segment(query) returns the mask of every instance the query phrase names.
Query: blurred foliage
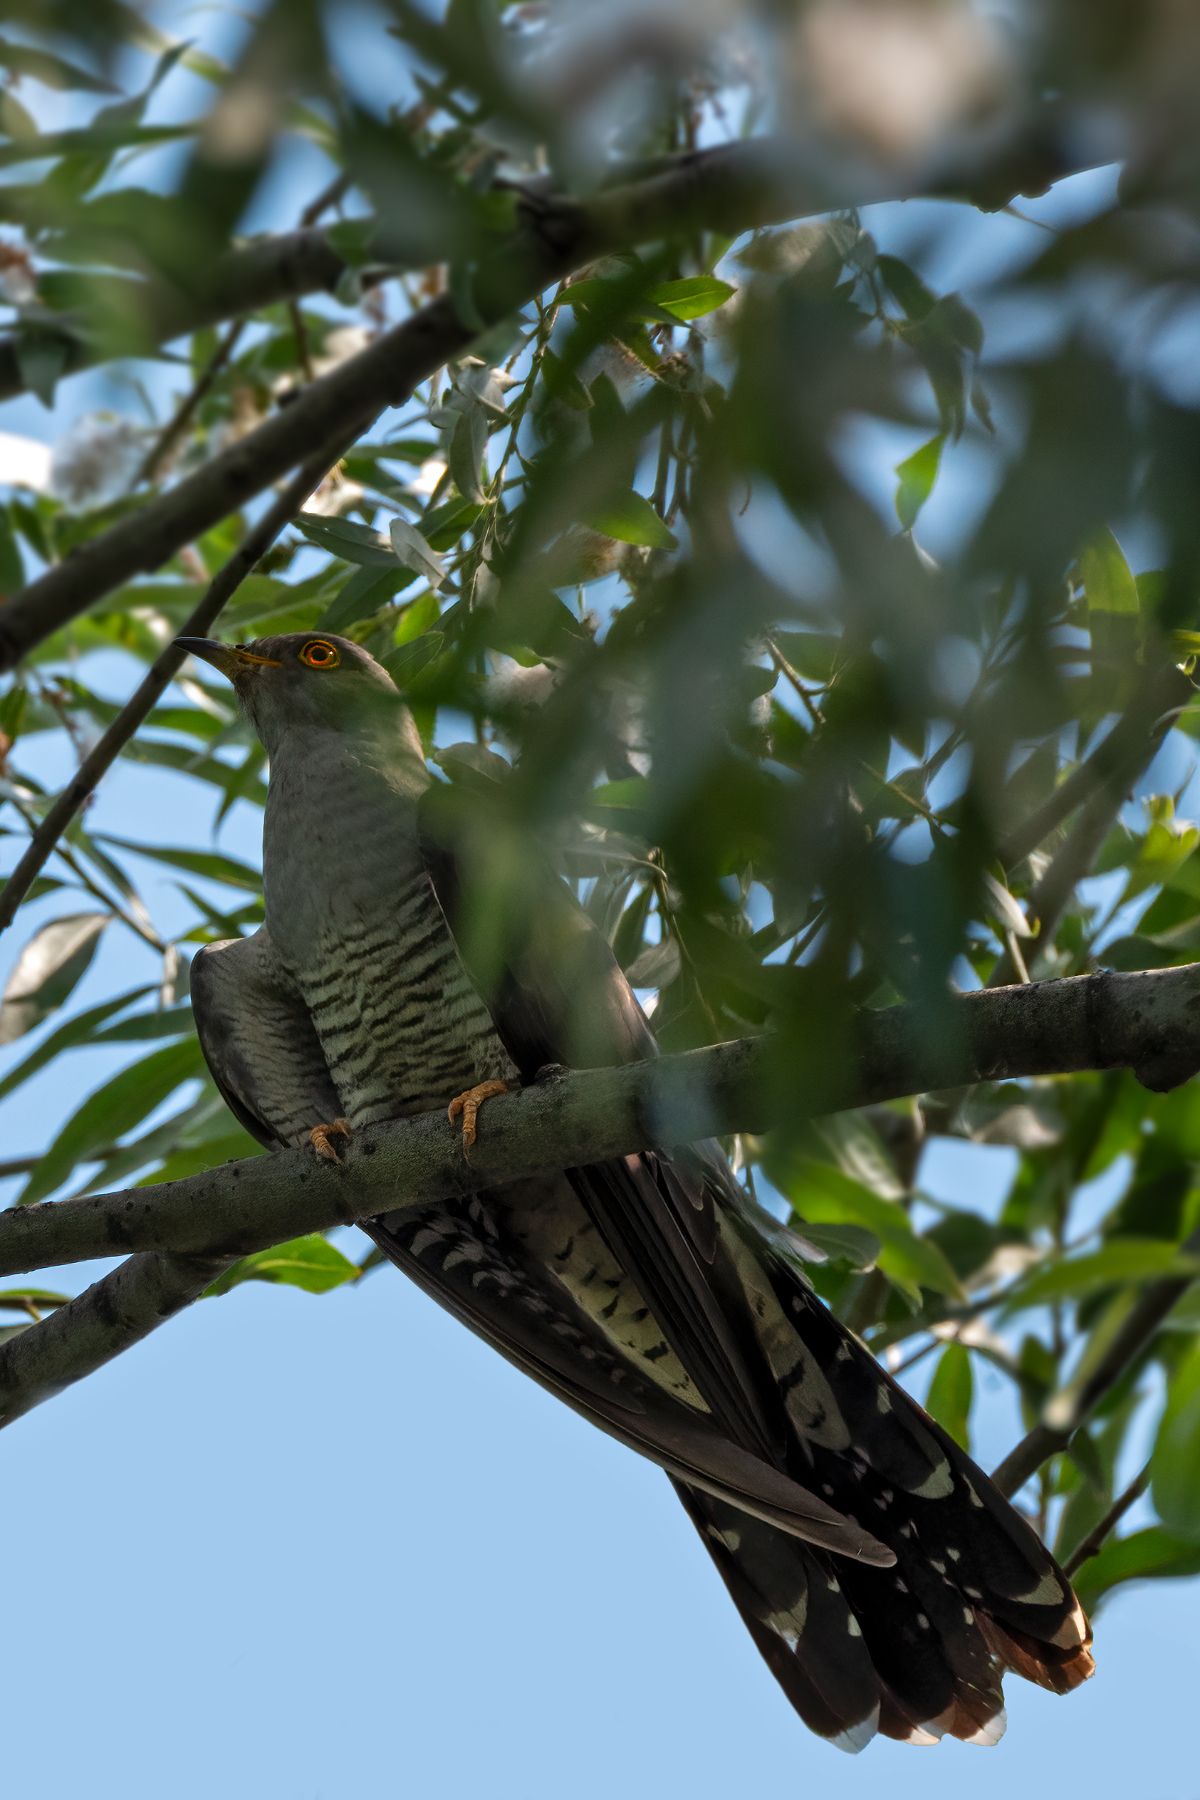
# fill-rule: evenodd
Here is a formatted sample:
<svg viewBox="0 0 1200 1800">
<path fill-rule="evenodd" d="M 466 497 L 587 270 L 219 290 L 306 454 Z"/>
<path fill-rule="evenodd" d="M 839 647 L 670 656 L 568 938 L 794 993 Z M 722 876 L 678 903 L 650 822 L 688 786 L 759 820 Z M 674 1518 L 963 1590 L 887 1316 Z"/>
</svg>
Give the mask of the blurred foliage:
<svg viewBox="0 0 1200 1800">
<path fill-rule="evenodd" d="M 1160 968 L 1200 957 L 1192 660 L 1200 650 L 1197 389 L 1200 169 L 1189 119 L 1200 52 L 1186 8 L 1047 5 L 1003 44 L 977 21 L 957 81 L 921 75 L 920 34 L 957 7 L 843 6 L 843 30 L 890 11 L 917 36 L 904 78 L 857 55 L 870 106 L 826 80 L 806 34 L 826 7 L 730 5 L 724 33 L 667 4 L 594 22 L 566 6 L 452 0 L 443 19 L 393 0 L 377 47 L 363 23 L 342 43 L 335 8 L 273 0 L 240 33 L 232 62 L 161 36 L 130 6 L 10 7 L 0 150 L 0 281 L 20 384 L 46 401 L 79 360 L 157 356 L 159 377 L 125 418 L 90 418 L 59 439 L 49 481 L 16 481 L 0 508 L 0 579 L 8 591 L 169 487 L 407 312 L 446 292 L 468 309 L 472 268 L 515 218 L 514 182 L 598 192 L 614 168 L 784 126 L 804 155 L 863 168 L 863 192 L 921 190 L 937 157 L 1031 117 L 1049 92 L 1080 145 L 1101 113 L 1126 168 L 1120 197 L 1101 182 L 963 294 L 939 289 L 942 236 L 977 226 L 975 214 L 907 234 L 887 209 L 735 236 L 688 232 L 578 272 L 378 421 L 224 611 L 227 638 L 314 627 L 349 633 L 382 658 L 407 696 L 440 773 L 488 796 L 490 916 L 527 917 L 531 832 L 580 892 L 673 1050 L 773 1027 L 783 1082 L 816 1093 L 844 1052 L 852 1008 L 911 1000 L 936 1032 L 949 988 L 1112 968 Z M 818 1289 L 894 1366 L 930 1369 L 929 1407 L 959 1440 L 979 1445 L 981 1413 L 1032 1423 L 1048 1399 L 1099 1354 L 1142 1287 L 1200 1253 L 1200 1094 L 1150 1095 L 1127 1074 L 982 1085 L 810 1123 L 730 1147 L 749 1192 L 785 1202 L 815 1251 Z M 265 760 L 223 686 L 187 672 L 126 753 L 178 782 L 178 822 L 169 845 L 73 826 L 32 897 L 55 896 L 55 921 L 26 936 L 0 1008 L 1 1042 L 50 1024 L 0 1081 L 1 1096 L 53 1062 L 71 1093 L 73 1049 L 128 1043 L 128 1066 L 76 1104 L 45 1154 L 26 1163 L 19 1201 L 183 1175 L 255 1151 L 205 1078 L 185 1001 L 190 951 L 261 922 L 258 873 L 214 845 L 230 810 L 264 804 Z M 1064 1557 L 1090 1537 L 1151 1450 L 1151 1494 L 1082 1569 L 1089 1603 L 1126 1580 L 1200 1571 L 1200 1309 L 1193 1294 L 1028 1497 Z M 48 735 L 82 754 L 123 703 L 94 676 L 99 652 L 123 652 L 128 692 L 245 533 L 236 515 L 39 647 L 1 698 L 3 827 L 16 852 L 51 800 L 24 763 Z M 223 313 L 227 261 L 303 224 L 321 228 L 343 271 L 335 290 Z M 922 1151 L 933 1138 L 1009 1148 L 1015 1172 L 996 1216 L 928 1197 Z M 134 933 L 147 959 L 144 984 L 77 1014 L 62 1014 L 107 925 Z M 325 1240 L 303 1239 L 242 1263 L 216 1289 L 251 1276 L 323 1291 L 360 1273 Z M 165 939 L 138 892 L 143 859 L 171 871 L 191 919 Z M 302 149 L 312 203 L 303 221 L 256 211 L 280 167 Z M 33 1316 L 61 1296 L 15 1287 L 0 1303 Z M 895 445 L 890 513 L 877 494 L 878 445 Z M 918 540 L 950 481 L 936 562 Z M 377 54 L 398 96 L 385 110 L 367 73 Z M 1005 325 L 1004 354 L 988 358 L 991 319 Z"/>
</svg>

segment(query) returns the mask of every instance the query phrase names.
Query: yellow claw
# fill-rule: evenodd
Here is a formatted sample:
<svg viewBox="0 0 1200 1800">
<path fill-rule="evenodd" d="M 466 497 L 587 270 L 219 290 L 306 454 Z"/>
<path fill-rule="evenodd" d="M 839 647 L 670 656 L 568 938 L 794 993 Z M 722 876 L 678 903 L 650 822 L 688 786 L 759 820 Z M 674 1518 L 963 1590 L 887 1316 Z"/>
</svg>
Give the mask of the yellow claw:
<svg viewBox="0 0 1200 1800">
<path fill-rule="evenodd" d="M 476 1140 L 477 1134 L 476 1118 L 480 1108 L 487 1099 L 510 1091 L 510 1085 L 507 1081 L 495 1079 L 480 1083 L 453 1098 L 450 1102 L 447 1111 L 448 1120 L 453 1124 L 462 1115 L 462 1142 L 464 1154 L 468 1153 Z"/>
<path fill-rule="evenodd" d="M 334 1137 L 349 1139 L 352 1134 L 352 1128 L 346 1118 L 338 1118 L 331 1122 L 319 1124 L 311 1129 L 308 1134 L 308 1141 L 319 1158 L 334 1162 L 340 1162 L 340 1154 L 330 1141 Z"/>
</svg>

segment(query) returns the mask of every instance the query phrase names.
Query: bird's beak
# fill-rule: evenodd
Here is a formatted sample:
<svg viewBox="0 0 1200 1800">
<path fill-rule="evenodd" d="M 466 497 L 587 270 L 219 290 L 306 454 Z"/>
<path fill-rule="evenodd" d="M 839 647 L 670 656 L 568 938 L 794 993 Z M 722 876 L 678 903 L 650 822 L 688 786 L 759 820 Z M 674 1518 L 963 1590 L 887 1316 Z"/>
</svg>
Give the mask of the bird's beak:
<svg viewBox="0 0 1200 1800">
<path fill-rule="evenodd" d="M 209 663 L 230 680 L 255 667 L 282 667 L 278 660 L 261 656 L 240 646 L 227 645 L 217 640 L 201 638 L 179 637 L 174 640 L 175 647 Z"/>
</svg>

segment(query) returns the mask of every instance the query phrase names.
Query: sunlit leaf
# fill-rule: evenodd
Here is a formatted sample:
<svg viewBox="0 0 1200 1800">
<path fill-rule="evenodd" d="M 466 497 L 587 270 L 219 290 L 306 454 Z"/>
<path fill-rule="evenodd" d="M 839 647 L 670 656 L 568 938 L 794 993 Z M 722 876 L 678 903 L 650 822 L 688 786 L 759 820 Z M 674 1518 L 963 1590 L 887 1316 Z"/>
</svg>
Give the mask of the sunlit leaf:
<svg viewBox="0 0 1200 1800">
<path fill-rule="evenodd" d="M 358 1278 L 359 1268 L 320 1234 L 310 1234 L 243 1258 L 216 1281 L 208 1290 L 210 1296 L 220 1295 L 249 1279 L 292 1285 L 310 1293 L 324 1293 Z"/>
<path fill-rule="evenodd" d="M 952 1342 L 947 1345 L 938 1359 L 926 1398 L 926 1408 L 935 1420 L 965 1449 L 970 1450 L 969 1416 L 973 1397 L 973 1375 L 970 1354 L 962 1344 Z"/>
<path fill-rule="evenodd" d="M 49 1014 L 63 1004 L 90 965 L 102 933 L 110 922 L 111 914 L 96 912 L 63 916 L 42 927 L 24 947 L 7 982 L 0 1005 L 0 1044 L 10 1043 L 42 1022 Z"/>
<path fill-rule="evenodd" d="M 1192 1343 L 1173 1373 L 1165 1412 L 1156 1438 L 1151 1463 L 1152 1495 L 1159 1515 L 1168 1529 L 1193 1540 L 1200 1540 L 1200 1343 Z"/>
<path fill-rule="evenodd" d="M 620 541 L 654 548 L 669 549 L 677 547 L 677 540 L 646 498 L 634 490 L 603 505 L 589 511 L 584 522 L 594 530 Z"/>
<path fill-rule="evenodd" d="M 137 1126 L 185 1082 L 202 1074 L 204 1066 L 198 1043 L 192 1037 L 157 1050 L 118 1073 L 88 1097 L 69 1118 L 18 1195 L 18 1204 L 28 1204 L 53 1192 L 78 1165 Z"/>
<path fill-rule="evenodd" d="M 898 480 L 895 501 L 897 515 L 904 530 L 911 530 L 922 508 L 932 492 L 938 474 L 945 437 L 945 433 L 939 433 L 898 464 L 895 470 Z"/>
</svg>

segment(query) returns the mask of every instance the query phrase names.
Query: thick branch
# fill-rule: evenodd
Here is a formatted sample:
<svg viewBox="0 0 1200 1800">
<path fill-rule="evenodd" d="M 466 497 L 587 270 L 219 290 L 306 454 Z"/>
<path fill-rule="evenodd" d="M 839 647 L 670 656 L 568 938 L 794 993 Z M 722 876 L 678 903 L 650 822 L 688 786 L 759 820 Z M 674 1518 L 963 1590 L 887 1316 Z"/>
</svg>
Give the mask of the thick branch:
<svg viewBox="0 0 1200 1800">
<path fill-rule="evenodd" d="M 198 280 L 187 293 L 164 277 L 143 280 L 114 276 L 100 285 L 101 306 L 71 312 L 55 320 L 66 349 L 64 374 L 76 373 L 111 354 L 111 333 L 105 330 L 105 320 L 116 315 L 123 323 L 122 347 L 129 354 L 129 321 L 137 320 L 138 351 L 148 355 L 171 340 L 281 301 L 319 292 L 333 292 L 347 268 L 323 230 L 309 228 L 272 236 L 231 252 L 217 263 L 208 280 Z M 22 392 L 25 386 L 15 337 L 0 338 L 0 401 Z"/>
<path fill-rule="evenodd" d="M 293 1236 L 555 1169 L 738 1130 L 758 1131 L 798 1110 L 796 1095 L 781 1078 L 778 1045 L 761 1039 L 738 1041 L 644 1064 L 572 1074 L 491 1102 L 470 1163 L 462 1155 L 459 1136 L 440 1112 L 362 1132 L 352 1140 L 342 1166 L 319 1162 L 300 1149 L 242 1162 L 172 1183 L 0 1213 L 0 1274 L 132 1250 L 142 1252 L 70 1304 L 0 1347 L 0 1424 L 85 1375 L 188 1303 L 230 1259 Z M 986 1079 L 1130 1065 L 1158 1086 L 1184 1079 L 1200 1067 L 1200 964 L 1176 970 L 1087 977 L 952 997 L 931 1034 L 927 1016 L 904 1006 L 859 1017 L 842 1069 L 804 1095 L 806 1112 L 826 1111 Z M 1156 1295 L 1159 1309 L 1136 1329 L 1135 1354 L 1187 1282 L 1161 1283 L 1140 1300 L 1128 1328 Z M 1101 1369 L 1077 1401 L 1090 1408 L 1106 1390 Z M 1047 1455 L 1067 1440 L 1056 1417 Z M 1042 1448 L 1035 1432 L 1013 1457 Z M 1127 1330 L 1111 1353 L 1128 1361 Z M 1000 1475 L 1019 1486 L 1010 1457 Z"/>
<path fill-rule="evenodd" d="M 211 271 L 196 271 L 186 290 L 162 274 L 140 279 L 113 277 L 101 285 L 100 305 L 68 314 L 57 321 L 66 347 L 65 373 L 74 373 L 112 354 L 112 334 L 105 320 L 120 319 L 124 335 L 137 320 L 139 353 L 148 354 L 171 340 L 271 305 L 318 293 L 334 293 L 348 267 L 328 235 L 306 216 L 301 229 L 257 240 L 222 257 Z M 1049 108 L 1029 132 L 988 151 L 976 167 L 961 167 L 921 184 L 921 192 L 967 198 L 982 206 L 1002 206 L 1019 193 L 1036 193 L 1080 166 L 1068 147 L 1056 115 Z M 760 185 L 764 140 L 729 147 L 735 160 L 728 162 L 725 149 L 664 159 L 648 169 L 630 168 L 624 180 L 643 181 L 651 194 L 654 183 L 684 173 L 686 187 L 701 170 L 703 180 L 725 185 L 729 231 L 738 232 L 762 221 L 752 216 L 738 217 L 738 206 L 756 210 L 738 174 L 744 170 L 750 186 Z M 794 216 L 806 210 L 905 196 L 898 192 L 834 192 L 831 182 L 815 175 L 813 159 L 807 157 L 801 174 L 793 148 L 792 195 L 772 217 Z M 434 262 L 424 227 L 406 245 L 392 226 L 369 243 L 368 261 L 394 273 Z M 0 338 L 0 401 L 25 388 L 15 337 Z M 132 347 L 125 334 L 121 340 L 127 354 Z"/>
<path fill-rule="evenodd" d="M 158 656 L 132 696 L 87 756 L 32 834 L 31 839 L 0 893 L 0 933 L 11 924 L 19 905 L 75 815 L 83 807 L 114 760 L 140 727 L 179 669 L 186 653 L 169 644 Z M 357 419 L 309 459 L 214 577 L 204 595 L 183 626 L 181 635 L 205 636 L 226 603 L 328 472 L 354 441 L 359 429 Z"/>
<path fill-rule="evenodd" d="M 161 567 L 178 549 L 273 483 L 351 419 L 362 415 L 364 428 L 387 407 L 401 403 L 418 383 L 468 347 L 476 333 L 525 305 L 546 286 L 601 256 L 705 228 L 736 232 L 808 213 L 904 195 L 881 179 L 869 194 L 862 183 L 772 140 L 754 140 L 681 156 L 664 171 L 603 191 L 587 203 L 525 195 L 516 230 L 483 257 L 473 275 L 470 322 L 461 319 L 451 298 L 443 296 L 310 385 L 286 408 L 159 497 L 77 550 L 11 599 L 0 612 L 0 669 L 11 667 L 32 647 L 131 577 Z M 921 193 L 974 194 L 981 204 L 1001 204 L 1016 191 L 1039 190 L 1074 166 L 1055 141 L 1023 140 L 998 147 L 977 169 L 957 169 L 918 184 Z"/>
<path fill-rule="evenodd" d="M 153 1253 L 135 1256 L 46 1319 L 9 1339 L 0 1353 L 0 1426 L 5 1425 L 128 1349 L 198 1297 L 227 1264 L 223 1259 L 211 1257 L 181 1257 Z"/>
<path fill-rule="evenodd" d="M 1130 1066 L 1154 1087 L 1174 1085 L 1200 1069 L 1200 963 L 1177 969 L 1082 977 L 949 997 L 932 1032 L 925 1012 L 905 1006 L 859 1015 L 842 1066 L 799 1098 L 771 1038 L 747 1039 L 630 1066 L 573 1073 L 489 1103 L 470 1163 L 462 1156 L 459 1137 L 440 1112 L 364 1131 L 352 1140 L 342 1166 L 315 1161 L 306 1150 L 250 1159 L 179 1181 L 0 1212 L 0 1276 L 137 1249 L 238 1256 L 296 1235 L 357 1221 L 388 1209 L 471 1192 L 557 1168 L 601 1161 L 656 1145 L 669 1146 L 735 1131 L 761 1132 L 784 1118 L 831 1111 L 975 1081 Z"/>
</svg>

